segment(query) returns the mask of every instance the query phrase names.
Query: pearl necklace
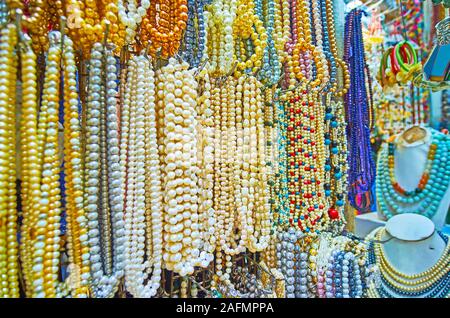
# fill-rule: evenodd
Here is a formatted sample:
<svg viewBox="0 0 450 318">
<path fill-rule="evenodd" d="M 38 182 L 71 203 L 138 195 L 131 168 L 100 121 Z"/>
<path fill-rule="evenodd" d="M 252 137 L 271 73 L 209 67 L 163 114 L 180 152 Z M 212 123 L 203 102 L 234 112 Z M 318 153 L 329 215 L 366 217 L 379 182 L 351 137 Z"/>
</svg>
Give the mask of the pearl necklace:
<svg viewBox="0 0 450 318">
<path fill-rule="evenodd" d="M 196 153 L 197 147 L 196 117 L 197 89 L 197 83 L 192 70 L 188 70 L 188 63 L 179 63 L 172 57 L 167 65 L 158 71 L 158 94 L 161 116 L 160 135 L 162 147 L 159 151 L 163 154 L 163 185 L 165 202 L 164 203 L 164 229 L 163 258 L 167 269 L 177 272 L 182 276 L 191 275 L 194 271 L 194 266 L 199 264 L 201 237 L 199 230 L 198 199 L 198 176 L 199 171 Z"/>
<path fill-rule="evenodd" d="M 92 50 L 89 73 L 89 80 L 86 122 L 86 184 L 85 207 L 88 214 L 90 256 L 92 281 L 91 290 L 95 296 L 100 298 L 113 297 L 118 287 L 119 281 L 124 273 L 124 248 L 123 194 L 124 185 L 120 170 L 119 155 L 118 125 L 116 103 L 116 62 L 110 49 L 102 47 L 101 43 L 95 43 Z"/>
<path fill-rule="evenodd" d="M 65 297 L 71 290 L 74 297 L 86 297 L 89 274 L 89 270 L 86 229 L 86 220 L 83 208 L 83 199 L 81 159 L 81 127 L 78 116 L 78 97 L 76 85 L 76 70 L 72 44 L 69 38 L 62 39 L 58 31 L 49 34 L 50 44 L 39 118 L 37 122 L 35 87 L 24 87 L 28 95 L 23 101 L 27 103 L 26 113 L 30 116 L 27 120 L 28 130 L 23 141 L 24 186 L 22 190 L 24 211 L 22 228 L 24 268 L 27 294 L 34 297 Z M 60 169 L 58 134 L 58 108 L 61 68 L 64 72 L 63 92 L 64 96 L 64 171 L 67 224 L 68 230 L 69 279 L 64 282 L 59 282 L 58 278 L 60 251 L 60 231 L 61 209 Z M 29 148 L 33 140 L 37 142 L 37 155 L 33 155 Z M 25 57 L 23 63 L 33 64 L 34 55 L 27 54 L 28 62 Z M 64 39 L 63 52 L 61 52 L 61 43 Z M 32 238 L 33 231 L 37 235 Z"/>
<path fill-rule="evenodd" d="M 156 129 L 155 94 L 155 80 L 150 61 L 142 56 L 135 56 L 129 61 L 128 72 L 128 78 L 125 90 L 126 94 L 122 108 L 122 132 L 121 147 L 122 159 L 126 154 L 125 167 L 126 184 L 125 207 L 125 227 L 126 231 L 125 258 L 125 275 L 127 290 L 135 296 L 147 298 L 155 296 L 160 285 L 162 261 L 162 193 Z M 143 284 L 149 274 L 152 274 L 147 283 Z M 147 261 L 143 259 L 147 254 Z"/>
<path fill-rule="evenodd" d="M 235 77 L 238 77 L 245 71 L 256 73 L 260 69 L 264 51 L 267 45 L 267 34 L 262 21 L 260 20 L 255 12 L 255 5 L 253 0 L 238 0 L 238 4 L 236 14 L 236 18 L 233 23 L 233 30 L 234 42 L 237 47 L 235 51 L 238 62 L 236 66 Z M 252 51 L 244 48 L 244 43 L 248 44 L 253 43 Z"/>
<path fill-rule="evenodd" d="M 0 267 L 0 282 L 2 286 L 0 290 L 0 297 L 19 297 L 18 268 L 19 270 L 18 257 L 17 226 L 17 216 L 16 203 L 17 199 L 16 190 L 16 126 L 16 116 L 15 112 L 16 100 L 16 76 L 17 59 L 14 53 L 14 48 L 17 43 L 17 31 L 14 25 L 9 24 L 1 30 L 0 39 L 1 80 L 0 89 L 0 114 L 1 118 L 0 123 L 0 138 L 1 148 L 0 155 L 2 168 L 0 173 L 1 187 L 0 204 L 1 202 L 0 217 L 0 262 L 3 264 Z M 25 81 L 27 78 L 27 72 L 22 74 Z M 27 88 L 26 84 L 31 84 L 28 81 L 23 88 Z M 24 102 L 28 101 L 24 97 Z"/>
<path fill-rule="evenodd" d="M 136 30 L 137 26 L 141 23 L 143 17 L 147 14 L 147 10 L 150 6 L 150 0 L 141 0 L 138 6 L 136 0 L 117 0 L 118 15 L 121 21 L 126 27 L 125 34 L 125 42 L 129 44 L 134 42 L 134 38 L 136 35 Z"/>
<path fill-rule="evenodd" d="M 236 17 L 237 5 L 237 0 L 226 1 L 224 0 L 215 0 L 212 4 L 208 5 L 205 14 L 208 26 L 207 34 L 208 34 L 207 50 L 210 63 L 209 74 L 216 76 L 223 76 L 230 73 L 233 68 L 233 64 L 235 60 L 235 49 L 233 37 L 233 24 Z"/>
<path fill-rule="evenodd" d="M 448 278 L 450 252 L 450 245 L 447 237 L 439 232 L 438 234 L 445 240 L 446 247 L 441 257 L 436 264 L 424 272 L 412 275 L 407 275 L 397 270 L 390 264 L 385 255 L 381 244 L 372 242 L 369 251 L 369 260 L 370 264 L 376 264 L 381 274 L 381 281 L 379 285 L 371 284 L 368 295 L 371 297 L 393 298 L 402 297 L 436 298 L 449 297 L 450 293 L 450 283 Z M 375 236 L 376 240 L 381 240 L 385 229 L 383 228 L 378 231 Z"/>
<path fill-rule="evenodd" d="M 187 26 L 188 13 L 187 0 L 155 0 L 150 2 L 150 6 L 146 16 L 142 20 L 140 27 L 140 41 L 145 48 L 147 44 L 149 53 L 154 57 L 160 54 L 161 58 L 167 58 L 175 55 L 179 49 L 183 33 Z"/>
<path fill-rule="evenodd" d="M 70 19 L 68 22 L 68 26 L 71 36 L 75 39 L 79 49 L 82 49 L 84 55 L 88 57 L 92 48 L 94 43 L 98 42 L 105 38 L 105 33 L 108 41 L 115 44 L 118 49 L 123 46 L 125 37 L 125 24 L 119 23 L 118 9 L 116 0 L 101 0 L 97 1 L 83 0 L 66 0 L 66 10 Z M 106 33 L 107 27 L 109 25 L 109 32 Z M 71 17 L 74 17 L 72 21 Z"/>
<path fill-rule="evenodd" d="M 185 47 L 182 57 L 189 63 L 191 67 L 198 67 L 201 61 L 204 59 L 206 51 L 207 32 L 206 25 L 207 25 L 204 8 L 207 1 L 205 0 L 188 0 L 188 17 L 187 26 L 184 39 Z"/>
<path fill-rule="evenodd" d="M 197 129 L 198 133 L 197 154 L 198 165 L 202 168 L 198 176 L 200 192 L 199 195 L 199 220 L 200 230 L 202 234 L 202 244 L 200 247 L 199 266 L 206 268 L 214 258 L 214 252 L 217 240 L 215 236 L 215 211 L 213 207 L 214 171 L 214 122 L 212 118 L 213 111 L 211 98 L 212 86 L 207 70 L 207 66 L 197 75 L 197 80 L 201 89 L 198 93 L 197 107 L 198 123 Z"/>
<path fill-rule="evenodd" d="M 64 41 L 63 61 L 64 65 L 64 161 L 64 177 L 66 192 L 65 201 L 66 199 L 66 212 L 68 231 L 69 262 L 73 269 L 70 274 L 69 278 L 74 278 L 75 282 L 72 282 L 72 296 L 77 297 L 87 297 L 88 293 L 88 285 L 90 276 L 89 259 L 87 219 L 83 202 L 83 181 L 82 156 L 81 125 L 79 113 L 79 103 L 77 90 L 75 57 L 73 43 L 69 37 L 65 36 Z"/>
</svg>

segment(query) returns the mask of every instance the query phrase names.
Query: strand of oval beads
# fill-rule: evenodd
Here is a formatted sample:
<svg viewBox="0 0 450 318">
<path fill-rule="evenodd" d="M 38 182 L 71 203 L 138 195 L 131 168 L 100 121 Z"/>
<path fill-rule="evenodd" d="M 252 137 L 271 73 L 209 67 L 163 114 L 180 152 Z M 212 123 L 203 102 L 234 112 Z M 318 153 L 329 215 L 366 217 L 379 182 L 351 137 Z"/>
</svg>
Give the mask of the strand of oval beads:
<svg viewBox="0 0 450 318">
<path fill-rule="evenodd" d="M 73 44 L 70 38 L 65 35 L 63 50 L 64 82 L 64 167 L 66 214 L 68 227 L 71 229 L 68 233 L 68 246 L 69 262 L 72 270 L 70 274 L 75 276 L 76 281 L 72 288 L 72 296 L 77 297 L 87 297 L 88 291 L 88 282 L 90 277 L 89 270 L 89 252 L 87 231 L 87 220 L 83 203 L 83 177 L 81 147 L 81 126 L 78 107 L 79 106 L 76 77 L 76 68 Z"/>
<path fill-rule="evenodd" d="M 34 217 L 33 208 L 34 204 L 39 204 L 39 191 L 40 187 L 41 165 L 39 162 L 39 153 L 32 150 L 37 148 L 38 136 L 37 131 L 38 113 L 37 90 L 36 57 L 31 47 L 27 44 L 21 54 L 22 90 L 20 133 L 20 154 L 22 161 L 21 170 L 22 172 L 21 187 L 22 222 L 20 231 L 21 237 L 20 243 L 21 247 L 19 252 L 22 264 L 22 273 L 25 283 L 24 289 L 27 296 L 32 294 L 29 283 L 32 281 L 32 257 L 33 241 L 31 238 L 32 218 Z"/>
<path fill-rule="evenodd" d="M 194 271 L 194 266 L 198 264 L 200 242 L 199 238 L 198 209 L 198 166 L 196 153 L 197 147 L 196 121 L 197 85 L 192 70 L 187 70 L 188 66 L 186 62 L 180 63 L 171 57 L 168 65 L 159 70 L 158 96 L 162 103 L 164 120 L 163 125 L 162 138 L 164 159 L 163 164 L 163 186 L 165 190 L 164 219 L 164 243 L 163 258 L 167 269 L 177 272 L 182 276 L 191 275 Z"/>
<path fill-rule="evenodd" d="M 33 283 L 33 297 L 48 297 L 52 298 L 57 296 L 58 267 L 59 263 L 59 225 L 61 210 L 61 200 L 59 182 L 58 129 L 58 107 L 60 80 L 59 74 L 61 55 L 60 35 L 57 31 L 49 35 L 50 43 L 45 74 L 45 81 L 39 117 L 38 134 L 43 137 L 39 139 L 38 151 L 42 152 L 42 169 L 39 212 L 36 221 L 36 239 L 33 254 Z"/>
<path fill-rule="evenodd" d="M 1 149 L 0 153 L 1 167 L 0 178 L 2 185 L 0 200 L 0 262 L 2 265 L 0 267 L 0 296 L 5 298 L 12 297 L 19 297 L 18 272 L 18 255 L 17 228 L 17 216 L 16 203 L 17 199 L 16 190 L 16 138 L 15 134 L 16 130 L 16 116 L 15 112 L 16 100 L 16 72 L 17 60 L 14 54 L 14 48 L 17 43 L 17 35 L 15 25 L 9 24 L 1 30 L 0 39 L 0 59 L 1 63 L 0 104 L 0 135 Z"/>
<path fill-rule="evenodd" d="M 214 252 L 216 244 L 215 229 L 215 211 L 213 207 L 214 168 L 214 122 L 212 118 L 213 111 L 211 107 L 212 102 L 211 98 L 212 86 L 206 67 L 196 76 L 199 83 L 198 102 L 197 100 L 198 112 L 198 133 L 199 139 L 197 144 L 198 150 L 198 165 L 202 168 L 199 175 L 199 186 L 200 190 L 199 197 L 199 229 L 202 239 L 202 243 L 199 261 L 201 267 L 206 268 L 214 258 Z"/>
<path fill-rule="evenodd" d="M 136 297 L 143 297 L 148 298 L 155 295 L 160 284 L 162 256 L 162 196 L 160 180 L 159 161 L 156 139 L 156 122 L 154 98 L 155 94 L 154 74 L 149 61 L 141 56 L 135 56 L 129 62 L 129 71 L 126 92 L 132 94 L 131 99 L 128 93 L 124 107 L 124 111 L 131 114 L 124 119 L 129 120 L 129 124 L 122 124 L 131 128 L 128 140 L 127 185 L 125 216 L 127 241 L 126 242 L 126 279 L 127 289 Z M 145 285 L 144 283 L 151 272 L 153 274 Z M 147 251 L 147 261 L 143 258 Z"/>
<path fill-rule="evenodd" d="M 86 162 L 85 166 L 86 183 L 85 208 L 88 214 L 90 258 L 92 279 L 91 290 L 94 295 L 99 298 L 113 297 L 118 287 L 119 281 L 124 273 L 124 242 L 123 199 L 123 180 L 120 172 L 117 110 L 115 97 L 116 91 L 116 71 L 115 60 L 110 49 L 104 47 L 99 43 L 95 43 L 92 50 L 90 63 L 86 123 Z M 110 212 L 110 224 L 106 222 L 104 215 Z M 102 244 L 105 237 L 113 240 L 108 244 Z M 106 250 L 105 246 L 112 245 L 112 250 Z M 102 141 L 108 138 L 108 144 Z"/>
<path fill-rule="evenodd" d="M 242 108 L 242 104 L 239 98 L 243 91 L 243 78 L 236 81 L 233 77 L 229 77 L 223 85 L 219 84 L 215 105 L 215 112 L 214 117 L 218 119 L 215 121 L 216 129 L 215 142 L 216 148 L 215 169 L 217 177 L 214 185 L 216 195 L 214 197 L 217 220 L 216 235 L 219 239 L 218 244 L 218 248 L 224 252 L 229 260 L 226 261 L 231 261 L 231 255 L 236 255 L 245 250 L 245 237 L 246 233 L 241 227 L 244 220 L 242 209 L 232 209 L 232 205 L 238 207 L 242 205 L 242 198 L 240 194 L 240 184 L 238 180 L 242 167 L 241 168 L 243 152 L 239 146 L 240 138 L 243 138 L 242 129 L 237 128 L 242 124 L 238 121 L 237 113 Z M 235 236 L 232 234 L 237 230 L 242 230 L 241 236 L 237 238 L 238 242 L 234 242 Z M 227 167 L 234 167 L 234 171 Z M 236 94 L 234 91 L 236 86 Z"/>
</svg>

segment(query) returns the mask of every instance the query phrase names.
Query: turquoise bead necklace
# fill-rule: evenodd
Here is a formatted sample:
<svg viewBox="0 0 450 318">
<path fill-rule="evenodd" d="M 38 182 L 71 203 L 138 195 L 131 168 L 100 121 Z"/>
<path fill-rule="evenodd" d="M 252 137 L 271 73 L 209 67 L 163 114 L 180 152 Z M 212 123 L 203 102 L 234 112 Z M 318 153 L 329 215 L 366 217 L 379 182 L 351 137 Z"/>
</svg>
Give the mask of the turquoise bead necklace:
<svg viewBox="0 0 450 318">
<path fill-rule="evenodd" d="M 388 219 L 396 214 L 407 213 L 414 213 L 421 214 L 429 218 L 433 218 L 439 207 L 440 203 L 448 188 L 450 181 L 450 171 L 448 168 L 449 161 L 448 156 L 450 148 L 450 138 L 447 136 L 436 131 L 432 130 L 431 137 L 432 138 L 431 149 L 436 148 L 434 158 L 428 156 L 424 175 L 428 175 L 428 180 L 422 180 L 414 190 L 410 191 L 403 190 L 399 184 L 395 182 L 393 160 L 389 164 L 389 157 L 393 158 L 395 153 L 395 143 L 390 143 L 380 151 L 377 170 L 376 191 L 380 210 L 385 216 Z"/>
</svg>

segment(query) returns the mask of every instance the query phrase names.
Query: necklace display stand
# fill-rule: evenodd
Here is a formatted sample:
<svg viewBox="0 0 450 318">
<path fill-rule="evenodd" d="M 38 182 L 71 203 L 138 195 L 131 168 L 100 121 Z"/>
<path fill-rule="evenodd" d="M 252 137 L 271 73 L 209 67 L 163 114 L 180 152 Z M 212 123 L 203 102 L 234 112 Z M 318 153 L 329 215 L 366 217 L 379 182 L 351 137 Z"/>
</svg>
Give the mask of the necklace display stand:
<svg viewBox="0 0 450 318">
<path fill-rule="evenodd" d="M 418 184 L 424 170 L 426 163 L 429 147 L 431 143 L 431 133 L 430 129 L 419 126 L 411 126 L 402 133 L 397 139 L 397 146 L 394 159 L 395 175 L 396 179 L 402 187 L 408 190 L 414 189 Z M 365 236 L 374 229 L 385 224 L 385 217 L 378 207 L 378 212 L 359 215 L 355 218 L 355 227 L 356 235 L 361 236 Z M 438 209 L 432 219 L 436 229 L 446 231 L 445 222 L 450 203 L 450 185 L 442 198 Z M 384 147 L 388 146 L 385 143 Z"/>
<path fill-rule="evenodd" d="M 404 274 L 411 275 L 417 274 L 425 271 L 433 266 L 439 259 L 445 250 L 446 244 L 435 230 L 435 224 L 424 216 L 416 214 L 404 213 L 406 214 L 397 215 L 388 220 L 385 227 L 386 231 L 380 241 L 386 241 L 383 245 L 383 249 L 386 256 L 391 265 Z M 368 236 L 373 238 L 375 230 Z"/>
</svg>

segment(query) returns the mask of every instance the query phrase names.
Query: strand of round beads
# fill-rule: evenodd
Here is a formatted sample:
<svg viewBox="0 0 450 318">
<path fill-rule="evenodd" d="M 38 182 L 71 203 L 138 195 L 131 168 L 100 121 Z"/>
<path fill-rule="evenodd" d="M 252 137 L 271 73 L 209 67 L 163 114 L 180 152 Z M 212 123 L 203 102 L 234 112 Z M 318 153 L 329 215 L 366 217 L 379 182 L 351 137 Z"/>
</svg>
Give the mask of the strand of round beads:
<svg viewBox="0 0 450 318">
<path fill-rule="evenodd" d="M 249 153 L 250 159 L 249 189 L 243 182 L 242 194 L 244 199 L 243 202 L 245 206 L 245 200 L 246 192 L 249 192 L 246 226 L 244 222 L 244 227 L 247 231 L 247 235 L 248 243 L 247 248 L 252 252 L 261 251 L 266 248 L 270 239 L 271 222 L 270 217 L 270 207 L 268 201 L 268 189 L 265 158 L 264 128 L 262 112 L 263 108 L 262 96 L 260 91 L 262 84 L 253 76 L 248 76 L 246 83 L 248 83 L 247 90 L 244 85 L 243 117 L 244 121 L 244 144 L 246 144 L 246 129 L 249 129 L 250 134 L 248 138 L 250 145 Z M 241 177 L 245 183 L 245 174 Z M 246 127 L 247 121 L 251 127 Z M 246 120 L 250 114 L 248 121 Z"/>
<path fill-rule="evenodd" d="M 7 0 L 6 3 L 11 12 L 15 12 L 21 16 L 22 24 L 32 39 L 31 45 L 36 52 L 41 52 L 47 50 L 49 44 L 47 35 L 48 31 L 48 25 L 51 24 L 52 13 L 50 9 L 53 3 L 47 0 L 33 0 L 29 1 L 17 0 Z M 54 3 L 56 3 L 61 1 L 56 1 Z M 62 13 L 61 11 L 57 13 Z"/>
<path fill-rule="evenodd" d="M 204 7 L 206 3 L 206 0 L 188 0 L 188 17 L 187 24 L 184 41 L 185 45 L 185 49 L 183 52 L 183 58 L 189 63 L 191 67 L 198 67 L 204 56 L 206 48 L 206 41 L 207 37 Z"/>
<path fill-rule="evenodd" d="M 84 55 L 88 58 L 94 43 L 104 40 L 110 41 L 116 45 L 116 48 L 122 48 L 125 38 L 125 25 L 119 22 L 118 9 L 116 0 L 102 0 L 98 1 L 86 0 L 66 0 L 66 11 L 69 17 L 68 24 L 69 31 L 71 36 L 79 46 L 77 49 L 82 49 Z M 109 28 L 108 34 L 105 33 L 107 28 Z M 107 35 L 105 40 L 105 34 Z"/>
<path fill-rule="evenodd" d="M 156 0 L 154 1 L 150 1 L 150 6 L 145 17 L 142 20 L 140 32 L 140 41 L 144 46 L 149 43 L 149 52 L 152 56 L 156 56 L 159 51 L 162 58 L 172 57 L 176 54 L 179 48 L 183 33 L 187 26 L 188 13 L 187 0 Z"/>
<path fill-rule="evenodd" d="M 274 34 L 275 14 L 275 0 L 255 0 L 255 11 L 259 19 L 262 21 L 267 34 L 267 44 L 264 50 L 261 69 L 258 74 L 258 79 L 268 85 L 273 85 L 278 83 L 281 73 L 281 64 L 279 60 L 278 53 L 273 35 Z"/>
<path fill-rule="evenodd" d="M 265 49 L 267 45 L 267 39 L 268 37 L 262 21 L 260 20 L 255 12 L 255 5 L 253 0 L 238 0 L 238 4 L 236 14 L 236 18 L 233 22 L 233 27 L 234 43 L 237 44 L 241 41 L 245 43 L 248 39 L 253 45 L 253 53 L 249 53 L 247 49 L 244 54 L 240 54 L 240 52 L 236 50 L 236 59 L 238 62 L 236 67 L 235 76 L 239 77 L 241 73 L 247 70 L 255 73 L 260 69 Z"/>
<path fill-rule="evenodd" d="M 265 141 L 265 146 L 266 152 L 265 154 L 267 170 L 266 169 L 267 175 L 269 192 L 269 196 L 270 212 L 273 216 L 275 207 L 275 177 L 274 175 L 276 162 L 275 151 L 276 147 L 272 147 L 276 144 L 274 116 L 273 91 L 272 89 L 266 89 L 264 92 L 264 111 Z M 275 219 L 276 217 L 272 218 Z"/>
<path fill-rule="evenodd" d="M 5 298 L 10 297 L 19 298 L 18 269 L 19 269 L 18 258 L 17 225 L 17 216 L 16 203 L 17 199 L 16 190 L 16 135 L 16 76 L 17 59 L 14 53 L 14 48 L 17 43 L 17 31 L 14 25 L 9 24 L 0 32 L 0 58 L 1 64 L 0 68 L 1 72 L 0 83 L 0 141 L 1 145 L 0 158 L 1 165 L 0 178 L 2 185 L 0 199 L 0 281 L 0 296 Z"/>
<path fill-rule="evenodd" d="M 0 1 L 0 23 L 1 25 L 5 25 L 8 23 L 9 15 L 9 9 L 6 1 L 2 1 L 1 3 Z"/>
<path fill-rule="evenodd" d="M 141 22 L 143 17 L 147 14 L 147 11 L 150 6 L 150 0 L 142 0 L 138 5 L 136 0 L 118 0 L 117 3 L 118 12 L 118 16 L 121 22 L 126 26 L 125 33 L 125 42 L 129 44 L 134 42 L 134 39 L 136 35 L 136 31 L 137 27 Z"/>
<path fill-rule="evenodd" d="M 99 43 L 95 43 L 92 50 L 90 63 L 86 123 L 86 183 L 85 208 L 88 214 L 90 256 L 92 281 L 91 290 L 96 297 L 100 298 L 113 297 L 118 287 L 119 281 L 124 273 L 124 232 L 123 209 L 123 180 L 120 172 L 117 110 L 115 97 L 116 91 L 116 62 L 110 49 L 104 47 Z M 109 143 L 105 142 L 107 137 Z"/>
<path fill-rule="evenodd" d="M 329 46 L 335 62 L 341 67 L 343 76 L 343 80 L 342 87 L 340 91 L 333 91 L 333 87 L 331 90 L 336 97 L 340 97 L 345 96 L 349 88 L 350 84 L 350 76 L 347 64 L 339 56 L 336 41 L 335 29 L 334 16 L 333 4 L 331 0 L 321 0 L 326 2 L 324 6 L 322 1 L 322 11 L 325 6 L 326 11 L 326 20 L 327 22 Z"/>
<path fill-rule="evenodd" d="M 272 220 L 279 222 L 275 225 L 283 226 L 289 224 L 289 204 L 287 203 L 289 199 L 288 183 L 287 170 L 288 172 L 287 159 L 287 154 L 288 152 L 287 147 L 288 143 L 287 138 L 287 128 L 288 124 L 286 118 L 285 102 L 280 102 L 279 91 L 275 91 L 274 102 L 276 110 L 275 114 L 277 131 L 276 142 L 278 151 L 274 161 L 276 165 L 275 172 L 275 188 L 276 200 L 275 213 Z"/>
<path fill-rule="evenodd" d="M 450 182 L 450 175 L 447 171 L 447 155 L 450 148 L 450 139 L 445 135 L 432 131 L 432 142 L 430 146 L 424 171 L 416 188 L 408 191 L 401 187 L 395 179 L 394 161 L 395 155 L 395 144 L 391 142 L 381 150 L 378 160 L 376 187 L 377 195 L 380 209 L 387 218 L 391 217 L 395 214 L 409 212 L 423 214 L 430 218 L 434 216 Z"/>
<path fill-rule="evenodd" d="M 440 233 L 439 234 L 446 243 L 446 248 L 441 257 L 435 265 L 425 272 L 414 275 L 406 275 L 394 269 L 392 265 L 387 260 L 382 248 L 381 244 L 372 242 L 369 251 L 369 262 L 378 266 L 381 273 L 381 282 L 378 286 L 371 284 L 368 295 L 371 297 L 395 298 L 400 297 L 440 298 L 449 296 L 450 288 L 450 284 L 448 279 L 449 263 L 448 259 L 450 254 L 448 252 L 449 246 L 448 237 Z M 380 229 L 374 237 L 378 240 L 382 239 L 383 235 L 384 229 Z"/>
<path fill-rule="evenodd" d="M 123 117 L 130 123 L 121 123 L 126 127 L 130 128 L 126 147 L 128 154 L 127 159 L 125 209 L 126 233 L 126 263 L 125 268 L 127 289 L 136 297 L 143 297 L 147 298 L 155 296 L 161 280 L 162 252 L 162 196 L 160 180 L 159 161 L 156 135 L 155 92 L 154 74 L 149 61 L 142 56 L 135 56 L 129 62 L 128 79 L 126 92 L 131 94 L 131 98 L 127 98 L 123 106 L 123 110 L 131 115 Z M 152 274 L 147 283 L 143 284 L 150 272 Z M 147 251 L 147 262 L 143 259 Z"/>
<path fill-rule="evenodd" d="M 313 18 L 314 40 L 315 47 L 318 52 L 319 58 L 320 60 L 324 61 L 323 66 L 322 76 L 323 76 L 322 82 L 320 87 L 326 91 L 328 84 L 332 83 L 332 78 L 330 78 L 330 71 L 328 68 L 327 58 L 325 54 L 324 47 L 324 43 L 327 44 L 328 32 L 324 32 L 322 21 L 321 11 L 320 0 L 311 0 L 311 9 Z M 332 60 L 330 64 L 332 67 Z"/>
<path fill-rule="evenodd" d="M 237 0 L 226 1 L 222 0 L 216 0 L 209 5 L 205 13 L 208 26 L 208 31 L 207 52 L 211 62 L 209 71 L 211 75 L 218 76 L 222 76 L 231 73 L 235 59 L 235 50 L 233 32 L 234 21 L 236 17 L 237 4 Z"/>
<path fill-rule="evenodd" d="M 344 197 L 344 193 L 347 186 L 347 151 L 346 126 L 343 105 L 341 101 L 336 101 L 331 98 L 331 95 L 327 95 L 325 113 L 325 128 L 324 141 L 326 148 L 326 157 L 324 169 L 325 171 L 325 185 L 324 183 L 325 194 L 330 207 L 328 211 L 328 215 L 331 220 L 343 220 Z"/>
</svg>

